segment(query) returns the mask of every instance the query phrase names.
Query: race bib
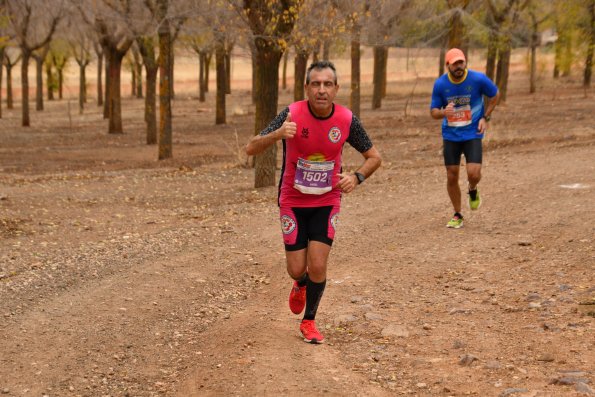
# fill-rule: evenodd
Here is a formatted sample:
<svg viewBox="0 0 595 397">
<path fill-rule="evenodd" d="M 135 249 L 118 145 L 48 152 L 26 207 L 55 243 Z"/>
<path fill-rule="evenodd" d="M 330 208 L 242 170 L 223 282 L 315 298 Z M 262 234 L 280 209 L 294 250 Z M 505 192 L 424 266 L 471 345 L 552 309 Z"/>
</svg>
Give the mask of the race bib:
<svg viewBox="0 0 595 397">
<path fill-rule="evenodd" d="M 332 179 L 335 161 L 311 161 L 299 158 L 297 164 L 296 172 L 294 182 L 294 188 L 305 194 L 311 194 L 320 195 L 332 190 Z"/>
<path fill-rule="evenodd" d="M 471 124 L 472 120 L 471 109 L 470 105 L 462 105 L 464 106 L 455 107 L 453 115 L 451 117 L 447 117 L 448 126 L 453 127 L 461 127 L 466 126 Z"/>
</svg>

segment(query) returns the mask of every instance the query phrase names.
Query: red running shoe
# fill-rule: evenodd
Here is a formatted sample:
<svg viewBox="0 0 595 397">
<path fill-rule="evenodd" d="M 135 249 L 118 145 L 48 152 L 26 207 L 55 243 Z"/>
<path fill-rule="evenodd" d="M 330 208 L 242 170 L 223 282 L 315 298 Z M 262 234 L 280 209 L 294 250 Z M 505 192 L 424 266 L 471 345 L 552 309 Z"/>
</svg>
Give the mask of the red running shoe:
<svg viewBox="0 0 595 397">
<path fill-rule="evenodd" d="M 310 343 L 314 344 L 318 344 L 323 343 L 324 337 L 317 329 L 314 320 L 302 320 L 300 326 L 300 330 L 304 337 L 304 341 Z"/>
<path fill-rule="evenodd" d="M 306 286 L 299 287 L 297 281 L 294 281 L 294 283 L 289 296 L 289 306 L 291 311 L 295 314 L 300 314 L 304 309 L 306 302 Z"/>
</svg>

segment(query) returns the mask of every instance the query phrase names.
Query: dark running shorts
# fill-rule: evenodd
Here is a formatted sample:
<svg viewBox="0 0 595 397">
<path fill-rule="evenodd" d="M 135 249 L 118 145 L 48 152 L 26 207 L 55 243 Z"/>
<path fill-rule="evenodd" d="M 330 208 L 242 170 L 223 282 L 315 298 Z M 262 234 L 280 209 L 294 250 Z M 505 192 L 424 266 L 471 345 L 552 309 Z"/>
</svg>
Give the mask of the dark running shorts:
<svg viewBox="0 0 595 397">
<path fill-rule="evenodd" d="M 280 219 L 284 242 L 286 251 L 295 251 L 307 248 L 309 241 L 317 241 L 332 246 L 333 241 L 337 225 L 340 206 L 324 206 L 322 207 L 300 208 L 280 208 Z"/>
<path fill-rule="evenodd" d="M 445 166 L 460 165 L 461 154 L 465 154 L 466 163 L 482 163 L 482 139 L 474 139 L 461 142 L 456 142 L 444 140 L 443 143 L 443 150 Z"/>
</svg>

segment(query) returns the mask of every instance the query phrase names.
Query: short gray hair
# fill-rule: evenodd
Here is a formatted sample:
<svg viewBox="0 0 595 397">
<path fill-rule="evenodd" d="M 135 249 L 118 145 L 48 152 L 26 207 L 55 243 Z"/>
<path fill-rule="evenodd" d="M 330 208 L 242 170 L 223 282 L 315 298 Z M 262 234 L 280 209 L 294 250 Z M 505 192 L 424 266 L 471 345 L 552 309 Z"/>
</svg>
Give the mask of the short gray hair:
<svg viewBox="0 0 595 397">
<path fill-rule="evenodd" d="M 328 68 L 332 70 L 334 75 L 334 83 L 337 84 L 337 74 L 336 69 L 333 63 L 329 61 L 316 61 L 318 62 L 314 62 L 308 67 L 306 75 L 306 84 L 310 84 L 310 72 L 314 69 L 318 70 L 322 70 Z"/>
</svg>

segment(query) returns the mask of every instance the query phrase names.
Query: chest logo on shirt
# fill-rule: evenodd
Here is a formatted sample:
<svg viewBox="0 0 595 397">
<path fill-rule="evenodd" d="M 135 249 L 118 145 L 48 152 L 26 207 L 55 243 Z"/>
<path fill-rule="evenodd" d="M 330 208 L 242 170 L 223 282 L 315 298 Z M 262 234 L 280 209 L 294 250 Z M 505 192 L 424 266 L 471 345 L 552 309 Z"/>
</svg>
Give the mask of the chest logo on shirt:
<svg viewBox="0 0 595 397">
<path fill-rule="evenodd" d="M 307 139 L 309 136 L 309 129 L 307 128 L 302 128 L 301 134 L 302 138 L 303 138 Z"/>
<path fill-rule="evenodd" d="M 341 130 L 337 127 L 332 127 L 329 131 L 328 135 L 329 139 L 332 143 L 336 143 L 340 141 L 341 137 Z"/>
<path fill-rule="evenodd" d="M 320 153 L 314 153 L 307 156 L 307 160 L 317 162 L 321 162 L 326 161 L 324 154 Z"/>
<path fill-rule="evenodd" d="M 296 227 L 296 223 L 294 219 L 293 219 L 288 215 L 283 215 L 281 218 L 281 225 L 283 234 L 289 234 L 294 231 Z"/>
</svg>

